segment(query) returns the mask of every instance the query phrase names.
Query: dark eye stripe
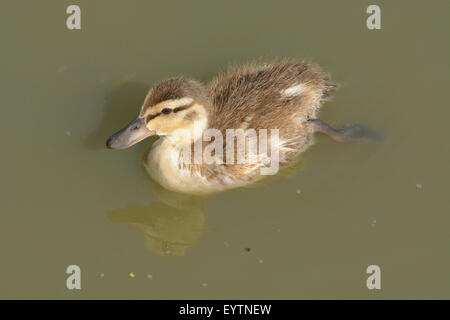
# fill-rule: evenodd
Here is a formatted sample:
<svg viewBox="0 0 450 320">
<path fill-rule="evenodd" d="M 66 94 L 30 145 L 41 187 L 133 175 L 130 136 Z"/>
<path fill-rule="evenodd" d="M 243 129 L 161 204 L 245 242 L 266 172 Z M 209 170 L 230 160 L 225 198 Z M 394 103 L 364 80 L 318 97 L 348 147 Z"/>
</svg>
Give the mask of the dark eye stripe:
<svg viewBox="0 0 450 320">
<path fill-rule="evenodd" d="M 192 103 L 182 106 L 178 107 L 177 106 L 174 110 L 173 108 L 173 112 L 178 112 L 186 109 L 192 106 L 194 104 Z"/>
<path fill-rule="evenodd" d="M 158 113 L 153 115 L 148 115 L 146 119 L 146 123 L 147 122 L 155 118 L 161 114 L 162 113 Z"/>
<path fill-rule="evenodd" d="M 150 115 L 147 116 L 146 120 L 147 122 L 157 117 L 162 114 L 167 114 L 171 112 L 172 111 L 175 113 L 186 109 L 192 106 L 193 106 L 194 103 L 192 103 L 172 109 L 165 108 L 160 112 L 156 114 Z M 162 112 L 166 109 L 171 110 L 168 112 Z"/>
</svg>

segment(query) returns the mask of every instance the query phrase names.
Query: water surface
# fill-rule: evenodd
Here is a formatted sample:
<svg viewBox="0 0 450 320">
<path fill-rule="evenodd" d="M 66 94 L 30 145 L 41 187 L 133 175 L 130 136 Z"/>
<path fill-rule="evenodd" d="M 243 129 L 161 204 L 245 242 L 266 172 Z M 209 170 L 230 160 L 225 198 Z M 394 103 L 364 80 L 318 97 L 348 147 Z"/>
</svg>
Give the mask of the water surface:
<svg viewBox="0 0 450 320">
<path fill-rule="evenodd" d="M 450 298 L 450 218 L 448 190 L 449 166 L 449 41 L 449 1 L 376 1 L 382 8 L 382 30 L 370 31 L 365 25 L 367 1 L 175 1 L 75 1 L 82 9 L 82 31 L 66 30 L 66 8 L 74 1 L 0 1 L 1 74 L 0 78 L 2 117 L 0 135 L 2 149 L 0 298 L 124 298 L 128 299 L 229 298 L 311 299 L 346 298 Z M 225 192 L 206 199 L 171 195 L 153 184 L 139 161 L 150 140 L 118 153 L 104 148 L 105 139 L 135 116 L 149 87 L 158 80 L 180 74 L 206 81 L 228 65 L 262 57 L 301 57 L 321 65 L 342 86 L 333 99 L 322 108 L 321 118 L 337 127 L 358 122 L 376 130 L 385 137 L 382 143 L 339 144 L 324 136 L 316 136 L 316 143 L 302 157 L 301 168 L 254 187 Z M 372 292 L 366 288 L 366 266 L 378 264 L 382 271 L 382 290 Z M 82 290 L 67 291 L 65 268 L 74 263 L 82 269 Z"/>
</svg>

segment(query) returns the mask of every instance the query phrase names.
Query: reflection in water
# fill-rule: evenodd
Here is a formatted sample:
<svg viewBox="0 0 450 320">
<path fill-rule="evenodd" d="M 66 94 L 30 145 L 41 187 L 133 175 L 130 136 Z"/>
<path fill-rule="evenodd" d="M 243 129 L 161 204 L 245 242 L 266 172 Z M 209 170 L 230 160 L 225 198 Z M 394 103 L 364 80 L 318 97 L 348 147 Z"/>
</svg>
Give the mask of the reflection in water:
<svg viewBox="0 0 450 320">
<path fill-rule="evenodd" d="M 146 247 L 153 252 L 162 255 L 185 256 L 187 248 L 194 246 L 200 239 L 205 231 L 205 213 L 204 198 L 202 197 L 179 194 L 169 191 L 154 183 L 151 188 L 161 202 L 151 202 L 148 206 L 135 204 L 122 209 L 118 209 L 113 211 L 108 214 L 108 218 L 114 222 L 129 225 L 144 235 Z"/>
</svg>

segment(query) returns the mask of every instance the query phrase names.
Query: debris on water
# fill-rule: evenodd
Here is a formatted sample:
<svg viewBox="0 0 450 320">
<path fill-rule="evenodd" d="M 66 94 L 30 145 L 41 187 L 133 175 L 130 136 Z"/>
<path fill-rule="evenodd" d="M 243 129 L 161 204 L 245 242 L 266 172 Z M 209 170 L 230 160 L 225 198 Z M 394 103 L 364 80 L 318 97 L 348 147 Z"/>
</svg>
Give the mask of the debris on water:
<svg viewBox="0 0 450 320">
<path fill-rule="evenodd" d="M 377 221 L 375 220 L 373 220 L 371 225 L 373 226 L 371 227 L 375 227 Z"/>
<path fill-rule="evenodd" d="M 135 274 L 132 272 L 130 272 L 129 275 L 132 279 L 133 278 L 135 277 Z"/>
<path fill-rule="evenodd" d="M 295 192 L 298 194 L 302 193 L 301 192 L 301 189 L 299 189 L 297 188 Z"/>
<path fill-rule="evenodd" d="M 204 287 L 206 287 L 208 284 L 205 282 L 204 281 L 201 285 Z"/>
<path fill-rule="evenodd" d="M 70 129 L 66 129 L 65 133 L 67 136 L 71 136 L 71 132 Z"/>
<path fill-rule="evenodd" d="M 152 279 L 154 277 L 150 274 L 148 274 L 147 277 L 148 279 Z"/>
<path fill-rule="evenodd" d="M 422 189 L 423 187 L 423 185 L 421 184 L 416 184 L 416 186 L 418 189 Z"/>
<path fill-rule="evenodd" d="M 100 273 L 100 277 L 102 277 L 102 278 L 106 275 L 104 273 Z"/>
<path fill-rule="evenodd" d="M 247 252 L 250 252 L 251 250 L 251 248 L 247 248 L 249 247 L 243 249 Z"/>
</svg>

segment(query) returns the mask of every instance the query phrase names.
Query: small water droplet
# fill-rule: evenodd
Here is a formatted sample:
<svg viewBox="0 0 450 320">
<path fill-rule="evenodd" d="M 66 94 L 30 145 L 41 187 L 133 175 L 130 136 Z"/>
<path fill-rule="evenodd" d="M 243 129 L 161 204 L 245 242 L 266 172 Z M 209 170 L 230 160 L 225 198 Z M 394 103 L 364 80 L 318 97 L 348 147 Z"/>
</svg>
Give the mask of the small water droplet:
<svg viewBox="0 0 450 320">
<path fill-rule="evenodd" d="M 207 285 L 206 281 L 205 283 L 204 281 L 201 285 L 204 287 L 208 286 Z"/>
<path fill-rule="evenodd" d="M 148 274 L 147 277 L 148 279 L 152 279 L 154 277 L 150 274 Z"/>
<path fill-rule="evenodd" d="M 71 136 L 71 132 L 70 129 L 66 129 L 65 133 L 67 136 Z"/>
<path fill-rule="evenodd" d="M 422 189 L 423 187 L 423 185 L 421 184 L 416 184 L 416 186 L 418 189 Z"/>
<path fill-rule="evenodd" d="M 100 277 L 102 277 L 102 278 L 106 275 L 104 273 L 100 273 Z"/>
<path fill-rule="evenodd" d="M 296 193 L 299 194 L 301 193 L 301 189 L 296 189 Z"/>
</svg>

